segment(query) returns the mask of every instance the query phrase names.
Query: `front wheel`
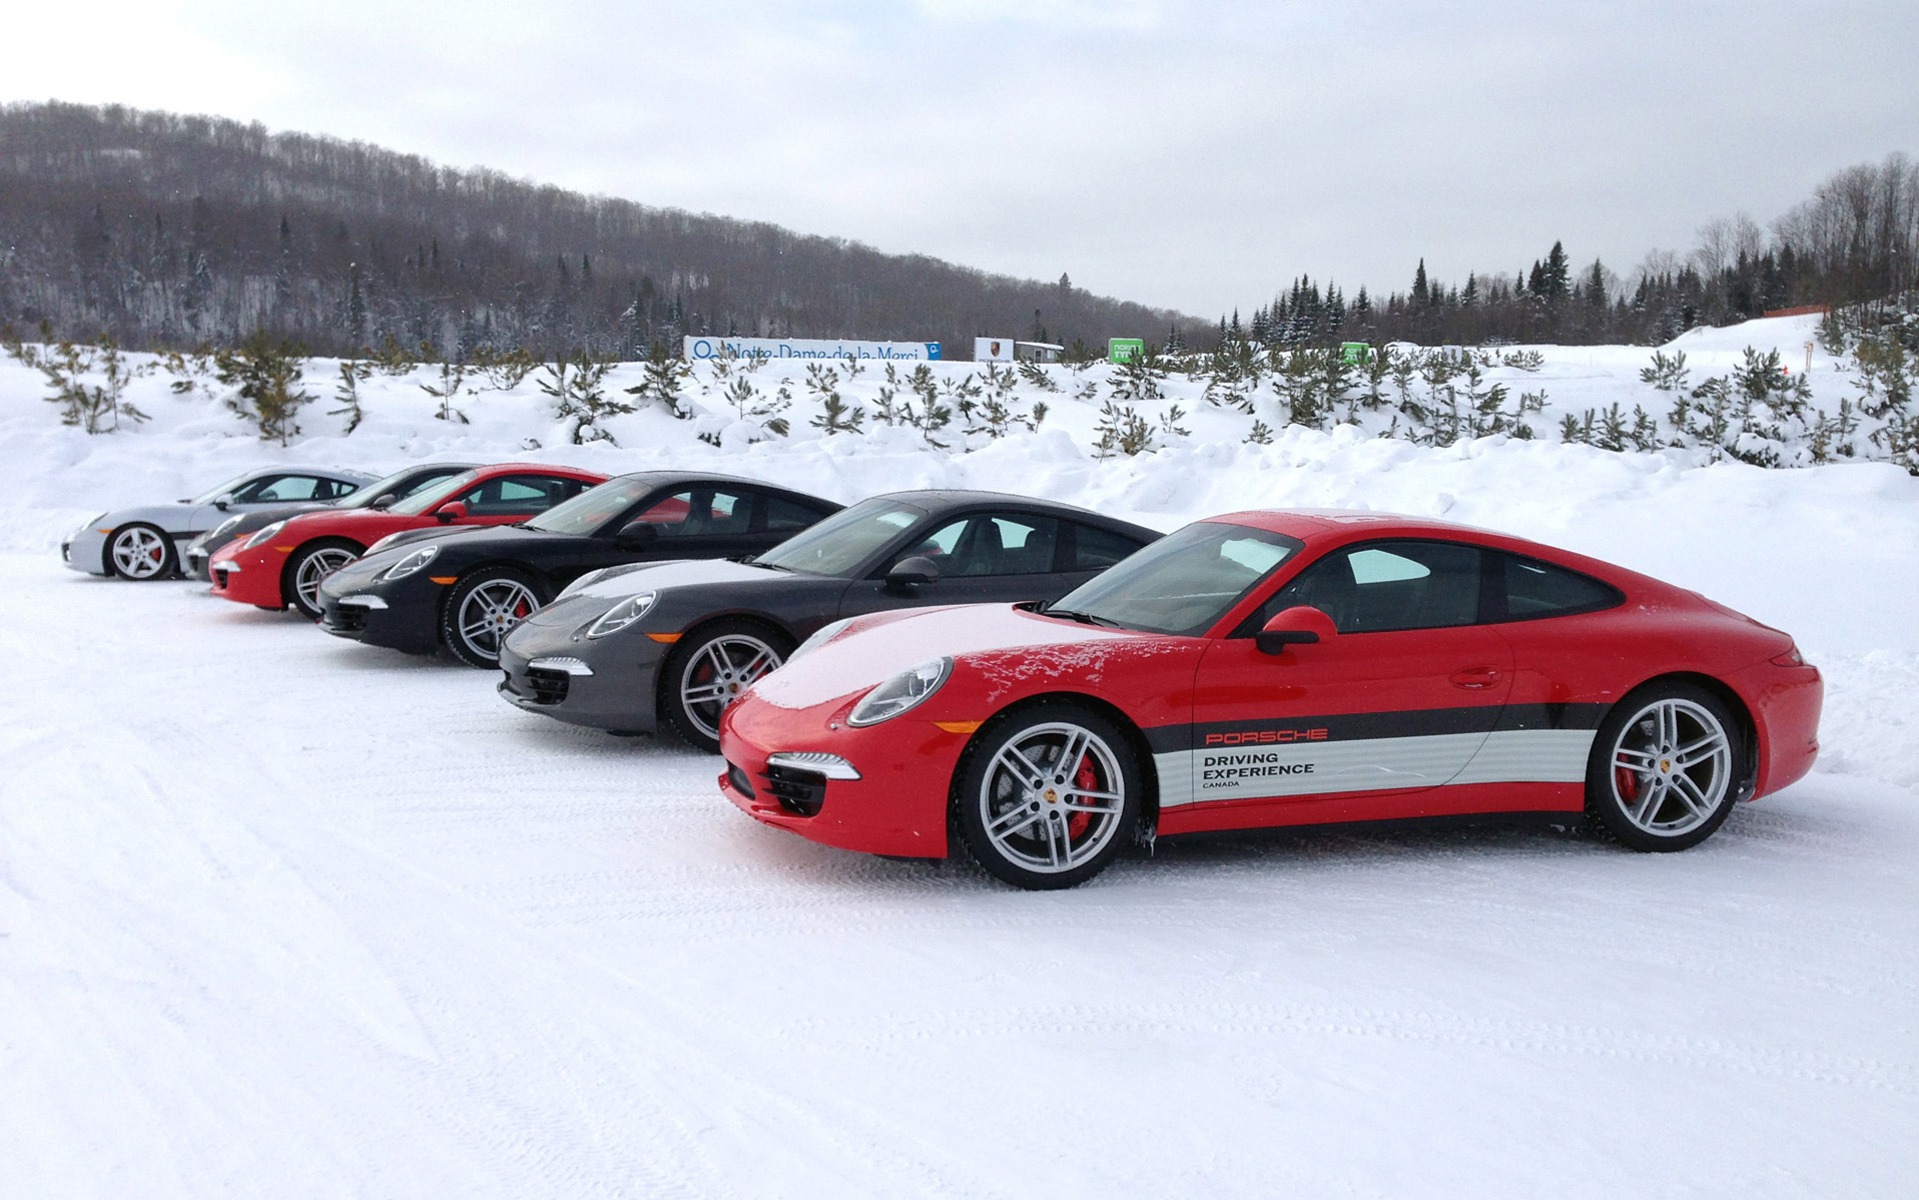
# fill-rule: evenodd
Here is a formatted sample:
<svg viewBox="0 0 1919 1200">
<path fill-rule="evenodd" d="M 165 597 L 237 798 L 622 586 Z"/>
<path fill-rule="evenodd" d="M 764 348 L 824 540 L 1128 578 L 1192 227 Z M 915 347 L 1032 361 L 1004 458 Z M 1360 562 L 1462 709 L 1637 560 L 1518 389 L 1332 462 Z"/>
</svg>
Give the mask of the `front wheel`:
<svg viewBox="0 0 1919 1200">
<path fill-rule="evenodd" d="M 514 628 L 545 604 L 538 582 L 521 572 L 510 568 L 493 568 L 472 573 L 454 584 L 443 609 L 441 628 L 442 640 L 454 657 L 466 665 L 484 669 L 497 668 L 501 645 Z"/>
<path fill-rule="evenodd" d="M 1605 832 L 1630 849 L 1652 852 L 1685 850 L 1704 841 L 1725 822 L 1745 783 L 1746 762 L 1740 726 L 1721 699 L 1694 685 L 1671 683 L 1645 687 L 1624 698 L 1602 724 L 1594 743 L 1587 774 L 1587 810 Z"/>
<path fill-rule="evenodd" d="M 745 621 L 724 621 L 682 639 L 665 665 L 662 701 L 668 721 L 687 742 L 710 753 L 719 752 L 719 721 L 725 710 L 755 680 L 780 666 L 793 648 L 790 641 L 765 626 Z"/>
<path fill-rule="evenodd" d="M 109 539 L 107 558 L 113 573 L 130 580 L 143 581 L 168 577 L 174 573 L 177 563 L 176 551 L 171 539 L 160 529 L 146 523 L 132 523 L 116 530 Z"/>
<path fill-rule="evenodd" d="M 957 823 L 961 838 L 974 859 L 989 873 L 1015 886 L 1035 890 L 1068 888 L 1091 879 L 1111 864 L 1131 837 L 1140 817 L 1144 780 L 1137 756 L 1119 728 L 1104 716 L 1076 705 L 1048 704 L 1033 707 L 983 730 L 961 769 L 955 797 Z"/>
<path fill-rule="evenodd" d="M 303 546 L 289 558 L 282 581 L 282 594 L 290 605 L 308 619 L 317 621 L 321 615 L 318 599 L 318 590 L 325 577 L 356 560 L 363 551 L 359 544 L 341 539 L 315 541 Z"/>
</svg>

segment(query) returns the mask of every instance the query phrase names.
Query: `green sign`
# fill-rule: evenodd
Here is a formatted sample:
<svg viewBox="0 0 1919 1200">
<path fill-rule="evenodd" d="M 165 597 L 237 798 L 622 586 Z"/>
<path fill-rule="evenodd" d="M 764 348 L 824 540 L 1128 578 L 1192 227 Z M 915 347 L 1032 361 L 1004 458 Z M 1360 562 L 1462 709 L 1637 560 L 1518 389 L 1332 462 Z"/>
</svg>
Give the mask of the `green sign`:
<svg viewBox="0 0 1919 1200">
<path fill-rule="evenodd" d="M 1351 364 L 1365 364 L 1371 357 L 1372 352 L 1370 345 L 1364 342 L 1345 342 L 1340 345 L 1341 358 L 1344 363 Z"/>
<path fill-rule="evenodd" d="M 1109 338 L 1109 362 L 1116 364 L 1123 364 L 1145 354 L 1145 343 L 1143 339 L 1135 338 Z"/>
</svg>

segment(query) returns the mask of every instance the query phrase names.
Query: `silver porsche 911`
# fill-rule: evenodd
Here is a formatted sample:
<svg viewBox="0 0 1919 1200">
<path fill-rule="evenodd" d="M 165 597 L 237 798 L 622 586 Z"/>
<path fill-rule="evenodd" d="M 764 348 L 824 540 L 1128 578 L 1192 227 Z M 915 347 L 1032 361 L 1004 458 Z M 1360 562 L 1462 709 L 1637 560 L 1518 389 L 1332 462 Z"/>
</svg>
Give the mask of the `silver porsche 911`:
<svg viewBox="0 0 1919 1200">
<path fill-rule="evenodd" d="M 62 545 L 63 560 L 69 568 L 93 574 L 143 580 L 171 577 L 180 569 L 180 546 L 234 514 L 307 501 L 332 501 L 349 495 L 378 477 L 358 470 L 301 466 L 276 466 L 255 469 L 223 482 L 193 498 L 102 513 L 82 525 Z"/>
</svg>

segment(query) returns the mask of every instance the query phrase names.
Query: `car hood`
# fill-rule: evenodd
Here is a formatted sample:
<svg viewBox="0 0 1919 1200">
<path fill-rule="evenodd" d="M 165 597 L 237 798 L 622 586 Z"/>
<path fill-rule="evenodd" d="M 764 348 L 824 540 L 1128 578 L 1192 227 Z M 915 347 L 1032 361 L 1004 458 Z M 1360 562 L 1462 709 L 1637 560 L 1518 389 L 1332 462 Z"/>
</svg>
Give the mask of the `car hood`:
<svg viewBox="0 0 1919 1200">
<path fill-rule="evenodd" d="M 215 522 L 211 518 L 225 519 L 228 513 L 208 505 L 204 506 L 187 503 L 166 503 L 133 507 L 111 511 L 94 523 L 97 527 L 112 528 L 135 522 L 151 524 L 170 534 L 197 532 Z M 204 519 L 199 518 L 203 510 L 210 516 Z"/>
<path fill-rule="evenodd" d="M 932 658 L 953 657 L 956 673 L 963 669 L 1026 669 L 1058 675 L 1080 668 L 1096 668 L 1112 651 L 1161 635 L 1075 624 L 1061 619 L 1043 617 L 1016 605 L 970 605 L 902 611 L 860 620 L 854 628 L 763 677 L 750 689 L 753 696 L 782 708 L 804 709 L 853 695 Z"/>
<path fill-rule="evenodd" d="M 673 560 L 616 566 L 588 578 L 591 582 L 575 585 L 552 604 L 529 617 L 525 625 L 562 625 L 598 616 L 626 598 L 644 591 L 659 591 L 679 587 L 747 584 L 792 579 L 791 573 L 725 560 Z"/>
</svg>

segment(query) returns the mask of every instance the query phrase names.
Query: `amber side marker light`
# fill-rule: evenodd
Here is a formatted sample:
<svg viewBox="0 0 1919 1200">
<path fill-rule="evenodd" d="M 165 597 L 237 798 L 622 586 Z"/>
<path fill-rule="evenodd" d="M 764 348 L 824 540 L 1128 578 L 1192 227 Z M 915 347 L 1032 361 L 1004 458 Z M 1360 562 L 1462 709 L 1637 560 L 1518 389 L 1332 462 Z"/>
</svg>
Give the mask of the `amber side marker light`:
<svg viewBox="0 0 1919 1200">
<path fill-rule="evenodd" d="M 645 636 L 657 643 L 666 644 L 676 643 L 682 635 L 676 632 L 667 633 L 649 632 Z"/>
<path fill-rule="evenodd" d="M 937 721 L 933 722 L 938 728 L 948 733 L 969 735 L 977 731 L 983 722 L 976 720 L 972 721 Z"/>
<path fill-rule="evenodd" d="M 431 582 L 442 585 L 451 585 L 457 581 L 458 576 L 448 576 L 442 577 L 437 576 L 429 578 Z"/>
</svg>

